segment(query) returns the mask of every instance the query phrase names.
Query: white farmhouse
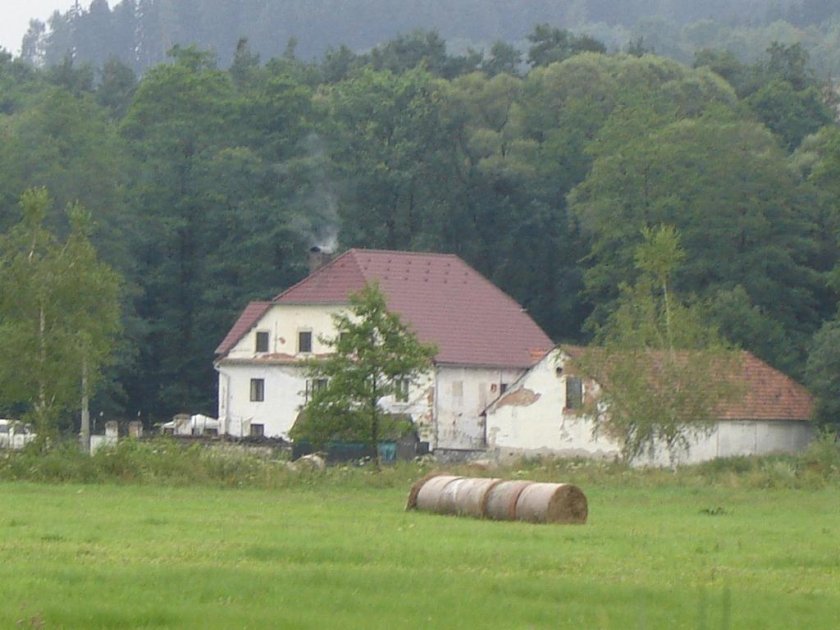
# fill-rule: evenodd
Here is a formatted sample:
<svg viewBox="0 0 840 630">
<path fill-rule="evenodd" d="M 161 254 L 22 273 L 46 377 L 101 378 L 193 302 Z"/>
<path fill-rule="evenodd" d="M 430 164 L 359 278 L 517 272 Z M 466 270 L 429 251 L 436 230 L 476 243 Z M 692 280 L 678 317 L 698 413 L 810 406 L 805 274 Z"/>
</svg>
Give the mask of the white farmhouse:
<svg viewBox="0 0 840 630">
<path fill-rule="evenodd" d="M 544 454 L 553 456 L 617 457 L 620 445 L 602 432 L 596 432 L 593 418 L 585 414 L 582 407 L 585 398 L 597 397 L 597 384 L 582 379 L 574 373 L 571 362 L 584 349 L 572 346 L 562 346 L 551 351 L 486 409 L 487 449 L 501 458 Z M 692 463 L 723 457 L 800 451 L 813 439 L 814 430 L 811 422 L 812 398 L 804 387 L 747 352 L 743 351 L 738 374 L 732 375 L 743 383 L 744 397 L 725 405 L 719 411 L 719 418 L 710 433 L 691 436 L 689 450 L 676 453 L 673 461 L 664 449 L 655 453 L 653 459 L 643 458 L 635 463 L 663 465 L 673 463 Z"/>
<path fill-rule="evenodd" d="M 215 365 L 219 375 L 219 432 L 236 436 L 258 435 L 287 437 L 309 393 L 321 383 L 308 381 L 301 360 L 329 352 L 320 338 L 335 336 L 332 315 L 348 307 L 348 296 L 375 281 L 385 295 L 389 309 L 399 314 L 421 340 L 438 347 L 433 369 L 423 383 L 382 401 L 389 411 L 411 415 L 421 439 L 437 450 L 478 450 L 486 448 L 483 409 L 549 351 L 553 343 L 519 304 L 454 255 L 351 249 L 312 272 L 308 277 L 269 301 L 254 302 L 248 305 L 217 349 Z"/>
</svg>

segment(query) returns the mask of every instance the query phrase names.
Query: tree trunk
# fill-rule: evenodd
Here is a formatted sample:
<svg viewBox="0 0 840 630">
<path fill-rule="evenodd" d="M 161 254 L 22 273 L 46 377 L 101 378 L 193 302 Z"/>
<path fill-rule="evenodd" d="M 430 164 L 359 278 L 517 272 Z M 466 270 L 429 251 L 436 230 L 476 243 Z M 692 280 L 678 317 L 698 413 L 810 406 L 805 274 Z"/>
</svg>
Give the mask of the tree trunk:
<svg viewBox="0 0 840 630">
<path fill-rule="evenodd" d="M 90 423 L 89 404 L 88 379 L 87 360 L 83 357 L 82 368 L 82 390 L 81 413 L 80 441 L 83 452 L 90 453 Z"/>
<path fill-rule="evenodd" d="M 373 449 L 373 461 L 374 469 L 377 473 L 381 470 L 378 447 L 379 433 L 378 400 L 378 393 L 376 388 L 376 384 L 374 379 L 373 388 L 373 394 L 371 400 L 371 438 Z"/>
</svg>

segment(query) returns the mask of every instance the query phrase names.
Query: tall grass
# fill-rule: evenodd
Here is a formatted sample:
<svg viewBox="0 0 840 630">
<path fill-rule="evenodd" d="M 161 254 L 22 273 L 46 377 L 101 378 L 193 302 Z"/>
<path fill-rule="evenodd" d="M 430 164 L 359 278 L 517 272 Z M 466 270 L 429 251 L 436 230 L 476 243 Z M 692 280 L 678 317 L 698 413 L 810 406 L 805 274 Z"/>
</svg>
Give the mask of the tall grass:
<svg viewBox="0 0 840 630">
<path fill-rule="evenodd" d="M 266 489 L 322 485 L 402 487 L 438 466 L 433 461 L 402 462 L 376 473 L 368 467 L 354 464 L 329 465 L 326 470 L 291 466 L 282 454 L 245 449 L 229 443 L 185 444 L 174 439 L 162 437 L 149 440 L 123 440 L 114 446 L 100 449 L 92 456 L 83 454 L 73 442 L 61 443 L 46 451 L 32 449 L 0 452 L 0 480 L 86 484 L 105 483 L 178 486 L 244 487 Z M 823 435 L 802 454 L 727 458 L 675 469 L 633 468 L 620 462 L 577 459 L 540 458 L 524 459 L 504 468 L 475 464 L 447 465 L 447 472 L 469 476 L 492 476 L 575 483 L 582 485 L 605 484 L 632 487 L 652 487 L 663 484 L 691 487 L 712 485 L 721 487 L 744 488 L 814 489 L 840 485 L 840 446 L 831 435 Z"/>
</svg>

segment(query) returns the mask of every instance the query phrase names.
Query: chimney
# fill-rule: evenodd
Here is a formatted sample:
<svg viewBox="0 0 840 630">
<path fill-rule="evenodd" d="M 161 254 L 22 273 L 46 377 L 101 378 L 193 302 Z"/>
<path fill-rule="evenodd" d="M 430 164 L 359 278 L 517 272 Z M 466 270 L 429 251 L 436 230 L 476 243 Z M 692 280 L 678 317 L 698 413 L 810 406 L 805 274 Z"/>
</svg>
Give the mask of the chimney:
<svg viewBox="0 0 840 630">
<path fill-rule="evenodd" d="M 330 261 L 332 257 L 332 253 L 323 249 L 318 246 L 312 246 L 309 251 L 309 256 L 308 260 L 309 264 L 309 273 L 312 274 Z"/>
</svg>

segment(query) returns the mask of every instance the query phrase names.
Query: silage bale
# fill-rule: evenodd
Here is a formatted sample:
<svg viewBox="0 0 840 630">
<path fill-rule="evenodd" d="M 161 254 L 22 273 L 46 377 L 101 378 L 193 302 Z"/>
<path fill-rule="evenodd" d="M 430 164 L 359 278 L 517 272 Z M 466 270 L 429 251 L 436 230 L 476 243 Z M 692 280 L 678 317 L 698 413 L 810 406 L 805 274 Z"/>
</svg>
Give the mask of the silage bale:
<svg viewBox="0 0 840 630">
<path fill-rule="evenodd" d="M 586 522 L 588 514 L 588 506 L 586 496 L 577 486 L 571 484 L 555 483 L 531 483 L 522 489 L 516 502 L 515 511 L 515 516 L 517 520 L 539 523 L 574 523 L 581 524 Z"/>
<path fill-rule="evenodd" d="M 508 480 L 495 485 L 489 490 L 485 499 L 484 514 L 485 517 L 496 520 L 515 520 L 516 516 L 516 505 L 519 497 L 526 487 L 534 482 L 520 480 L 514 481 Z"/>
</svg>

